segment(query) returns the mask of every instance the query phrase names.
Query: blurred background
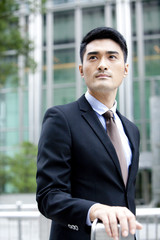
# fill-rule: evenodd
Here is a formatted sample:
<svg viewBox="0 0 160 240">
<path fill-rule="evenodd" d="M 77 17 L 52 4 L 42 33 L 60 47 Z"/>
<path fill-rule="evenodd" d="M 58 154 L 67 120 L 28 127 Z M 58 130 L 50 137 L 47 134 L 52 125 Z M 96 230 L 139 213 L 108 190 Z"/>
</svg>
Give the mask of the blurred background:
<svg viewBox="0 0 160 240">
<path fill-rule="evenodd" d="M 42 121 L 46 109 L 54 105 L 65 104 L 75 100 L 87 91 L 85 85 L 79 74 L 78 67 L 80 62 L 79 55 L 79 48 L 82 37 L 89 31 L 95 27 L 104 26 L 114 27 L 122 33 L 127 41 L 129 52 L 128 60 L 130 67 L 129 75 L 120 88 L 117 98 L 119 110 L 137 125 L 141 133 L 140 166 L 136 188 L 136 200 L 137 206 L 146 207 L 160 207 L 160 90 L 160 0 L 154 0 L 31 0 L 0 0 L 0 7 L 0 204 L 14 204 L 18 201 L 27 204 L 35 204 L 35 198 L 36 184 L 35 180 L 37 145 L 40 134 Z"/>
</svg>

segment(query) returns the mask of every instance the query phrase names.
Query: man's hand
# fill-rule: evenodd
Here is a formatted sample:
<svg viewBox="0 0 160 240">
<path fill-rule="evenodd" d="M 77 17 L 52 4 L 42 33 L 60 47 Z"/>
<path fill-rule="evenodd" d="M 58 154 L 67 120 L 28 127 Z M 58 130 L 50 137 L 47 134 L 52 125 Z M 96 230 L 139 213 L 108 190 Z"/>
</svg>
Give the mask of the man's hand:
<svg viewBox="0 0 160 240">
<path fill-rule="evenodd" d="M 119 222 L 121 229 L 122 235 L 123 237 L 127 237 L 129 233 L 129 232 L 134 235 L 136 231 L 136 229 L 140 230 L 142 229 L 142 225 L 138 222 L 136 220 L 135 216 L 130 210 L 125 207 L 113 207 L 97 203 L 92 206 L 90 210 L 90 220 L 93 221 L 97 218 L 103 222 L 106 231 L 109 236 L 114 238 L 114 240 L 118 240 L 118 230 L 117 225 Z"/>
</svg>

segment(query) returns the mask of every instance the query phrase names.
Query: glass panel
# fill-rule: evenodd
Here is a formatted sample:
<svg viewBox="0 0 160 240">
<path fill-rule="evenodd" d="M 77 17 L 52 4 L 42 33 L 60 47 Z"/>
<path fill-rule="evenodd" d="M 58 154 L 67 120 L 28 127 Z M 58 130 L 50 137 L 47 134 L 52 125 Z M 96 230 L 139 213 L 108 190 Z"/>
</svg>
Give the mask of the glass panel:
<svg viewBox="0 0 160 240">
<path fill-rule="evenodd" d="M 5 146 L 6 140 L 6 133 L 2 131 L 0 131 L 0 146 Z M 1 155 L 1 151 L 0 153 Z"/>
<path fill-rule="evenodd" d="M 84 81 L 83 84 L 83 93 L 86 93 L 87 89 L 87 87 Z"/>
<path fill-rule="evenodd" d="M 83 28 L 83 35 L 84 35 L 88 32 L 94 28 L 102 26 L 104 26 L 104 7 L 97 7 L 95 8 L 88 8 L 83 10 L 83 26 L 82 24 Z"/>
<path fill-rule="evenodd" d="M 133 65 L 133 75 L 134 77 L 138 77 L 138 64 L 137 49 L 137 42 L 133 42 L 133 63 L 132 61 Z"/>
<path fill-rule="evenodd" d="M 151 76 L 160 75 L 160 39 L 156 39 L 158 40 L 149 40 L 145 41 L 145 66 L 146 76 Z"/>
<path fill-rule="evenodd" d="M 151 1 L 144 2 L 143 5 L 143 13 L 144 29 L 144 33 L 147 34 L 160 33 L 160 1 L 156 1 L 150 0 Z"/>
<path fill-rule="evenodd" d="M 18 131 L 19 121 L 19 115 L 18 93 L 16 92 L 10 92 L 6 94 L 0 94 L 1 98 L 0 99 L 1 100 L 0 105 L 0 130 L 1 128 L 0 137 L 0 145 L 3 146 L 11 146 L 17 144 L 18 144 L 19 135 Z M 10 130 L 13 129 L 15 130 Z"/>
<path fill-rule="evenodd" d="M 46 68 L 46 51 L 43 51 L 43 64 Z"/>
<path fill-rule="evenodd" d="M 116 29 L 117 25 L 117 21 L 116 12 L 116 6 L 114 3 L 112 6 L 112 27 Z"/>
<path fill-rule="evenodd" d="M 23 117 L 24 115 L 23 120 L 23 125 L 24 127 L 28 127 L 29 124 L 28 119 L 29 119 L 28 114 L 29 114 L 28 111 L 28 91 L 24 91 L 24 98 L 23 102 L 24 100 L 23 113 Z"/>
<path fill-rule="evenodd" d="M 75 59 L 75 53 L 74 49 L 63 49 L 61 50 L 55 50 L 54 53 L 54 83 L 64 83 L 75 82 L 75 66 L 76 68 Z"/>
<path fill-rule="evenodd" d="M 9 131 L 5 133 L 6 135 L 6 146 L 10 146 L 17 145 L 19 142 L 19 135 L 18 131 Z"/>
<path fill-rule="evenodd" d="M 152 192 L 151 186 L 152 178 L 151 174 L 151 170 L 145 169 L 139 169 L 139 170 L 136 181 L 136 192 L 135 190 L 136 196 L 136 205 L 138 205 L 149 204 L 151 200 L 151 196 Z"/>
<path fill-rule="evenodd" d="M 150 125 L 149 118 L 150 120 L 150 105 L 149 103 L 151 95 L 150 90 L 151 92 L 151 81 L 147 80 L 149 81 L 145 81 L 145 111 L 146 127 L 146 133 L 147 141 L 146 139 L 147 145 L 147 150 L 150 150 Z"/>
<path fill-rule="evenodd" d="M 76 1 L 74 0 L 55 0 L 53 1 L 55 5 L 66 3 L 72 3 Z"/>
<path fill-rule="evenodd" d="M 147 122 L 146 125 L 146 135 L 147 139 L 146 143 L 147 141 L 147 146 L 146 146 L 148 151 L 151 151 L 151 145 L 150 141 L 151 143 L 150 138 L 150 123 Z"/>
<path fill-rule="evenodd" d="M 19 114 L 18 107 L 19 109 L 18 98 L 18 93 L 16 92 L 11 92 L 7 93 L 5 98 L 6 110 L 6 122 L 5 120 L 6 127 L 13 128 L 18 128 L 19 124 Z"/>
<path fill-rule="evenodd" d="M 27 88 L 28 84 L 28 79 L 29 75 L 27 70 L 25 70 L 24 75 L 24 83 L 23 81 L 24 86 L 26 86 Z"/>
<path fill-rule="evenodd" d="M 75 87 L 70 88 L 72 87 L 68 88 L 60 88 L 54 89 L 54 105 L 66 104 L 75 100 L 76 97 L 75 94 L 76 96 L 75 91 Z"/>
<path fill-rule="evenodd" d="M 149 81 L 145 81 L 145 106 L 146 114 L 145 118 L 148 119 L 150 118 L 150 104 L 149 104 L 151 93 L 150 95 L 151 87 L 151 82 L 148 80 Z"/>
<path fill-rule="evenodd" d="M 5 98 L 5 94 L 0 93 L 0 130 L 5 126 L 6 122 L 6 107 Z M 0 134 L 0 139 L 2 137 Z"/>
<path fill-rule="evenodd" d="M 42 84 L 45 85 L 46 85 L 46 67 L 47 69 L 46 64 L 46 51 L 43 51 L 43 69 L 42 76 L 43 74 L 42 79 Z"/>
<path fill-rule="evenodd" d="M 119 89 L 118 89 L 116 97 L 117 105 L 117 109 L 119 109 Z"/>
<path fill-rule="evenodd" d="M 140 142 L 140 151 L 141 153 L 143 144 L 142 133 L 142 124 L 143 123 L 140 122 L 136 123 L 137 128 L 138 127 L 140 134 L 140 139 L 141 137 Z"/>
<path fill-rule="evenodd" d="M 43 119 L 47 106 L 47 102 L 46 104 L 47 98 L 46 100 L 47 96 L 46 93 L 46 89 L 43 89 L 42 92 L 42 98 L 41 111 L 41 119 Z"/>
<path fill-rule="evenodd" d="M 131 3 L 131 14 L 132 28 L 132 35 L 135 36 L 136 34 L 136 16 L 135 3 Z"/>
<path fill-rule="evenodd" d="M 56 44 L 69 43 L 74 42 L 74 12 L 72 11 L 67 11 L 65 12 L 58 12 L 54 13 L 54 44 Z"/>
<path fill-rule="evenodd" d="M 139 121 L 140 119 L 140 115 L 141 117 L 140 112 L 140 97 L 139 86 L 139 82 L 135 81 L 133 83 L 133 101 L 134 117 L 136 123 L 138 119 Z"/>
<path fill-rule="evenodd" d="M 42 85 L 46 85 L 46 81 L 47 77 L 45 66 L 42 68 L 44 68 L 42 74 Z"/>
<path fill-rule="evenodd" d="M 151 83 L 152 95 L 160 96 L 160 76 L 158 80 L 156 80 L 152 79 Z"/>
<path fill-rule="evenodd" d="M 43 44 L 45 47 L 46 43 L 46 15 L 44 15 L 43 18 L 43 27 L 42 30 L 43 28 L 42 36 L 43 40 Z"/>
<path fill-rule="evenodd" d="M 18 78 L 17 71 L 18 73 L 17 61 L 17 57 L 13 55 L 7 56 L 3 58 L 1 56 L 0 63 L 0 75 L 1 79 L 0 80 L 0 84 L 2 81 L 2 87 L 4 82 L 4 88 L 17 87 L 18 85 Z"/>
<path fill-rule="evenodd" d="M 67 3 L 77 3 L 78 2 L 79 4 L 79 0 L 53 0 L 54 4 L 55 5 Z M 104 3 L 104 0 L 91 0 L 93 1 L 92 2 L 96 2 L 100 3 L 100 2 Z M 90 0 L 80 0 L 80 2 L 82 2 L 87 3 L 88 1 L 88 3 L 91 2 Z"/>
<path fill-rule="evenodd" d="M 3 146 L 10 146 L 18 144 L 19 140 L 19 105 L 18 100 L 19 102 L 18 93 L 16 92 L 11 92 L 4 94 L 0 94 L 0 131 L 1 129 L 0 136 L 0 145 Z M 28 92 L 27 90 L 23 92 L 23 117 L 22 115 L 23 123 L 23 128 L 28 127 Z M 24 135 L 23 131 L 24 140 L 29 140 L 27 135 L 27 139 Z M 26 131 L 26 130 L 27 129 L 23 130 Z"/>
<path fill-rule="evenodd" d="M 29 139 L 29 130 L 23 132 L 24 141 L 28 141 Z"/>
</svg>

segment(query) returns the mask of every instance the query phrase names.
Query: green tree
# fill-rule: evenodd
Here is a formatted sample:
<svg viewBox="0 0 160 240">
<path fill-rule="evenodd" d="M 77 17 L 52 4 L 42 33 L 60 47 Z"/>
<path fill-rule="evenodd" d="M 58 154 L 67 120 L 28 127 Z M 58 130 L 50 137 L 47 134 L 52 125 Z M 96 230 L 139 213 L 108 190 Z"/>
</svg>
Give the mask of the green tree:
<svg viewBox="0 0 160 240">
<path fill-rule="evenodd" d="M 17 62 L 17 58 L 21 55 L 25 57 L 25 67 L 34 70 L 36 65 L 33 59 L 31 59 L 29 54 L 33 49 L 33 45 L 32 43 L 27 36 L 28 35 L 22 36 L 21 33 L 19 23 L 19 16 L 18 12 L 20 7 L 20 4 L 25 4 L 27 8 L 28 7 L 30 11 L 34 11 L 41 7 L 42 6 L 44 6 L 46 0 L 41 0 L 39 1 L 43 4 L 39 5 L 38 6 L 37 0 L 23 0 L 19 1 L 15 0 L 0 0 L 0 86 L 2 87 L 6 81 L 9 77 L 10 76 L 12 76 L 12 80 L 18 80 L 17 73 L 18 67 Z"/>
<path fill-rule="evenodd" d="M 10 185 L 14 188 L 13 192 L 24 193 L 28 193 L 35 192 L 36 190 L 36 162 L 37 150 L 37 146 L 29 142 L 23 142 L 21 145 L 20 151 L 11 158 L 10 157 L 9 170 L 9 181 Z"/>
<path fill-rule="evenodd" d="M 9 157 L 3 154 L 0 154 L 0 194 L 5 192 L 5 188 L 8 181 L 9 180 L 8 175 L 8 166 L 10 159 Z"/>
</svg>

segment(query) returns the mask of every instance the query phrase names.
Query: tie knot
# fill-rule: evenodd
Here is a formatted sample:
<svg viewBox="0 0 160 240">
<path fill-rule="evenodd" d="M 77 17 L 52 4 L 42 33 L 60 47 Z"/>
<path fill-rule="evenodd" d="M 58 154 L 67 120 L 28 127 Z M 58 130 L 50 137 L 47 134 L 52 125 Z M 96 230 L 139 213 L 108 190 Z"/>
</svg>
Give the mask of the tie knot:
<svg viewBox="0 0 160 240">
<path fill-rule="evenodd" d="M 103 114 L 106 119 L 106 120 L 110 120 L 112 117 L 114 120 L 114 115 L 112 111 L 110 110 L 109 110 Z"/>
</svg>

